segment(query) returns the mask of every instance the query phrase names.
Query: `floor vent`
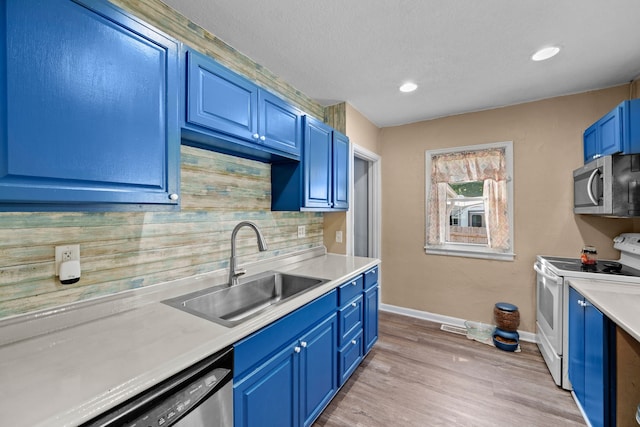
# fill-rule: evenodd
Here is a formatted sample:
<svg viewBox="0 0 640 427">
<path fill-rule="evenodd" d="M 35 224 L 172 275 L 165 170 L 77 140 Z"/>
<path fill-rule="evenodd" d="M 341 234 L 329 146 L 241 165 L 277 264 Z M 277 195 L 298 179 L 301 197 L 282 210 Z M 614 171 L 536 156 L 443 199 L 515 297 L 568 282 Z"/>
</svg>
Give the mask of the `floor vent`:
<svg viewBox="0 0 640 427">
<path fill-rule="evenodd" d="M 467 335 L 467 331 L 465 327 L 460 327 L 448 324 L 441 324 L 440 330 L 448 332 L 463 335 Z"/>
</svg>

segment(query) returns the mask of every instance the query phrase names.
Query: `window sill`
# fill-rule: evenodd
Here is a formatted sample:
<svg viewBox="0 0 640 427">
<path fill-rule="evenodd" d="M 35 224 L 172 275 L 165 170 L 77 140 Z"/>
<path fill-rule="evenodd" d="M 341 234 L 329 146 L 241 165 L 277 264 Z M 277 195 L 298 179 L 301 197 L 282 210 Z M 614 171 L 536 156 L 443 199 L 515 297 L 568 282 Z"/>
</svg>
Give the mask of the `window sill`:
<svg viewBox="0 0 640 427">
<path fill-rule="evenodd" d="M 488 259 L 502 261 L 514 261 L 515 257 L 514 253 L 495 252 L 483 247 L 476 248 L 469 246 L 447 245 L 435 247 L 425 247 L 425 253 L 428 254 L 465 257 L 472 258 Z"/>
</svg>

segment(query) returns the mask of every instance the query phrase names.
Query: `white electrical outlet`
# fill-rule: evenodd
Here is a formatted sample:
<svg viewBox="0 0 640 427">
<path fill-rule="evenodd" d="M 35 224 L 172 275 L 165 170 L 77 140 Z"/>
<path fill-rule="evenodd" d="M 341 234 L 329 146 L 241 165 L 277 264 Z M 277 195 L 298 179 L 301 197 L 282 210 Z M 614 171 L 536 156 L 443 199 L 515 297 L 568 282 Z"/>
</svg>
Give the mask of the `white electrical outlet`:
<svg viewBox="0 0 640 427">
<path fill-rule="evenodd" d="M 78 244 L 73 245 L 55 246 L 55 271 L 57 277 L 60 273 L 60 264 L 65 261 L 80 261 L 80 248 Z"/>
<path fill-rule="evenodd" d="M 297 234 L 298 238 L 302 238 L 306 237 L 306 226 L 304 225 L 299 225 Z"/>
<path fill-rule="evenodd" d="M 339 231 L 336 231 L 336 243 L 342 243 L 343 239 L 343 233 L 340 229 Z"/>
</svg>

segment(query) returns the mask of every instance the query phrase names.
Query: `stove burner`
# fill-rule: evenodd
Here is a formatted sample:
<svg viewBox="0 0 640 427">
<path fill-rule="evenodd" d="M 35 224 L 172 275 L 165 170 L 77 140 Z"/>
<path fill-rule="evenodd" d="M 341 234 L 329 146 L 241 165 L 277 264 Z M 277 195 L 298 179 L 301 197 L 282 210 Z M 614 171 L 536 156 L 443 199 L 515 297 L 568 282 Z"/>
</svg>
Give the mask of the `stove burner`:
<svg viewBox="0 0 640 427">
<path fill-rule="evenodd" d="M 602 265 L 604 265 L 603 272 L 609 273 L 612 274 L 621 274 L 622 266 L 622 264 L 617 262 L 606 262 Z"/>
</svg>

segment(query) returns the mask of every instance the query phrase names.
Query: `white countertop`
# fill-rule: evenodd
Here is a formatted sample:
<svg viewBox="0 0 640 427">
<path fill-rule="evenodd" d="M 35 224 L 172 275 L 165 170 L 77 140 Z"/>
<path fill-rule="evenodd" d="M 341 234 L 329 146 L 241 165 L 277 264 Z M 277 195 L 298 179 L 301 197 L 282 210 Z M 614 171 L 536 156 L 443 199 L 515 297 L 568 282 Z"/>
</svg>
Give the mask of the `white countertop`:
<svg viewBox="0 0 640 427">
<path fill-rule="evenodd" d="M 605 315 L 637 340 L 640 341 L 640 284 L 610 282 L 599 280 L 577 279 L 569 279 L 570 286 L 577 290 Z"/>
<path fill-rule="evenodd" d="M 329 254 L 323 255 L 310 250 L 306 256 L 284 257 L 278 261 L 261 262 L 253 268 L 247 267 L 250 275 L 266 270 L 283 271 L 326 279 L 330 281 L 235 327 L 228 328 L 166 305 L 159 301 L 208 287 L 223 279 L 224 274 L 204 275 L 154 286 L 149 289 L 130 291 L 106 298 L 0 322 L 0 418 L 6 426 L 74 426 L 86 421 L 270 323 L 331 290 L 351 278 L 378 264 L 380 260 Z"/>
</svg>

